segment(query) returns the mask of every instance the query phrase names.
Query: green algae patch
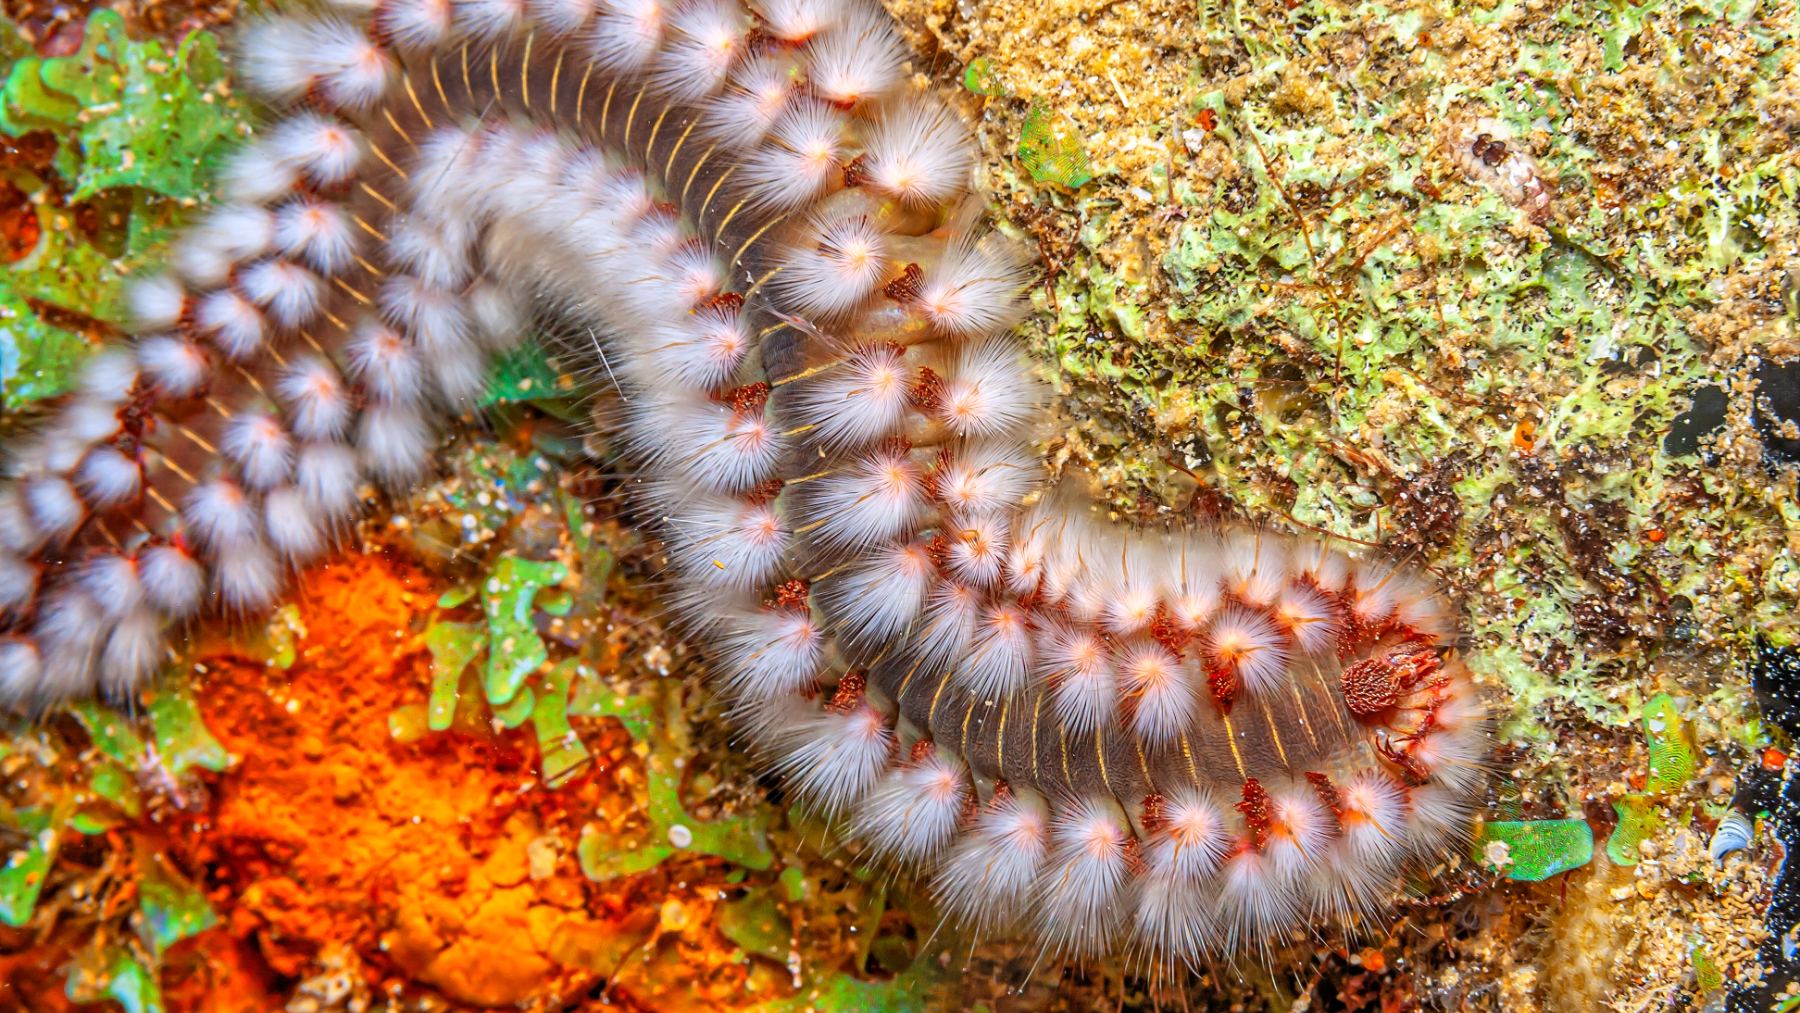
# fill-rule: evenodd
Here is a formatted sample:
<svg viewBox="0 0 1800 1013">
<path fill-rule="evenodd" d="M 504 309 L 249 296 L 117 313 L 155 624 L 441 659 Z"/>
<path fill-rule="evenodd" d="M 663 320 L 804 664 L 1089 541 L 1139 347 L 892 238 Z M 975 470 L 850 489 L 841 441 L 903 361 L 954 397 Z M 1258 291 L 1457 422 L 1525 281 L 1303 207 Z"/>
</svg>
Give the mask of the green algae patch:
<svg viewBox="0 0 1800 1013">
<path fill-rule="evenodd" d="M 50 869 L 56 857 L 60 843 L 57 829 L 64 820 L 49 809 L 27 809 L 14 812 L 8 822 L 8 829 L 25 839 L 24 846 L 10 853 L 0 871 L 0 923 L 17 928 L 30 923 Z"/>
<path fill-rule="evenodd" d="M 150 852 L 140 845 L 138 859 L 138 933 L 154 959 L 159 961 L 169 948 L 218 924 L 218 918 L 201 890 L 168 866 L 161 856 Z"/>
<path fill-rule="evenodd" d="M 1032 106 L 1025 117 L 1017 147 L 1017 158 L 1034 180 L 1077 190 L 1094 178 L 1091 162 L 1084 143 L 1074 124 L 1065 116 L 1038 102 Z"/>
<path fill-rule="evenodd" d="M 786 962 L 792 946 L 792 923 L 772 889 L 768 887 L 758 887 L 723 905 L 719 912 L 719 929 L 722 934 L 746 953 L 782 963 Z"/>
<path fill-rule="evenodd" d="M 1592 827 L 1578 818 L 1529 821 L 1500 821 L 1483 823 L 1476 831 L 1470 855 L 1475 862 L 1514 881 L 1537 882 L 1587 865 L 1593 859 L 1594 843 Z"/>
<path fill-rule="evenodd" d="M 1618 821 L 1608 839 L 1605 850 L 1610 861 L 1619 866 L 1629 867 L 1639 864 L 1640 843 L 1654 836 L 1664 825 L 1664 821 L 1651 799 L 1640 795 L 1631 795 L 1612 803 Z"/>
<path fill-rule="evenodd" d="M 489 704 L 499 707 L 512 700 L 524 683 L 525 678 L 548 660 L 547 648 L 535 628 L 532 616 L 534 602 L 540 592 L 567 579 L 569 570 L 561 563 L 530 560 L 506 554 L 499 560 L 482 586 L 481 604 L 486 618 L 488 655 L 484 679 L 484 688 Z"/>
<path fill-rule="evenodd" d="M 1679 791 L 1693 779 L 1697 768 L 1698 757 L 1688 728 L 1671 696 L 1665 693 L 1654 697 L 1643 706 L 1642 723 L 1649 759 L 1645 783 L 1646 793 L 1657 795 Z"/>
<path fill-rule="evenodd" d="M 634 696 L 617 694 L 597 685 L 578 690 L 571 711 L 588 717 L 613 716 L 640 743 L 646 781 L 642 808 L 645 824 L 641 831 L 616 832 L 593 822 L 583 826 L 577 850 L 582 870 L 592 880 L 603 881 L 647 871 L 681 851 L 710 854 L 747 869 L 762 871 L 774 865 L 762 810 L 705 821 L 689 815 L 681 800 L 683 772 L 693 748 L 690 727 L 679 695 L 664 687 Z"/>
<path fill-rule="evenodd" d="M 163 1013 L 165 1006 L 157 972 L 126 945 L 116 942 L 111 944 L 98 944 L 83 951 L 69 971 L 64 993 L 71 1002 L 82 1005 L 115 1002 L 127 1013 Z"/>
<path fill-rule="evenodd" d="M 225 770 L 232 762 L 231 756 L 204 723 L 190 683 L 183 673 L 177 672 L 164 677 L 147 696 L 149 714 L 153 733 L 152 740 L 156 761 L 173 777 L 178 778 L 196 768 L 216 772 Z"/>
</svg>

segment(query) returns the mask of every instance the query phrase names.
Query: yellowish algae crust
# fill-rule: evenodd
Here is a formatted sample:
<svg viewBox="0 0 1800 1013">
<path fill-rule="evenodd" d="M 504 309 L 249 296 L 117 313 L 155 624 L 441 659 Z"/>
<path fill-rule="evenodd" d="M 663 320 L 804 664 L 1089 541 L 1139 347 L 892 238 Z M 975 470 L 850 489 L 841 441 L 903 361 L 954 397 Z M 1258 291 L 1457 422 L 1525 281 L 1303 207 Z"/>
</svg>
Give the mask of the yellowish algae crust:
<svg viewBox="0 0 1800 1013">
<path fill-rule="evenodd" d="M 972 64 L 983 95 L 964 94 L 979 131 L 995 210 L 1050 266 L 1033 332 L 1065 409 L 1053 459 L 1107 496 L 1120 514 L 1149 519 L 1221 511 L 1381 544 L 1430 565 L 1465 603 L 1473 663 L 1501 713 L 1498 801 L 1537 818 L 1585 815 L 1604 831 L 1615 803 L 1641 788 L 1646 757 L 1638 723 L 1646 701 L 1667 692 L 1693 729 L 1699 770 L 1679 791 L 1640 802 L 1645 860 L 1619 869 L 1600 851 L 1589 869 L 1539 885 L 1496 887 L 1478 931 L 1426 922 L 1414 983 L 1452 1008 L 1642 1009 L 1645 996 L 1719 998 L 1706 984 L 1749 977 L 1772 842 L 1721 872 L 1704 856 L 1705 838 L 1753 751 L 1780 733 L 1759 724 L 1744 666 L 1753 633 L 1792 643 L 1800 571 L 1794 467 L 1768 461 L 1751 424 L 1757 362 L 1797 353 L 1800 25 L 1793 3 L 1644 3 L 1045 2 L 1017 4 L 903 0 L 892 4 L 924 58 L 918 69 L 948 89 L 961 87 Z M 1458 168 L 1444 147 L 1452 122 L 1496 120 L 1554 184 L 1553 216 L 1539 225 Z M 1034 106 L 1064 116 L 1085 141 L 1095 179 L 1075 189 L 1035 181 L 1017 157 L 1021 126 Z M 1724 424 L 1681 454 L 1663 441 L 1697 389 L 1711 383 L 1730 392 Z"/>
</svg>

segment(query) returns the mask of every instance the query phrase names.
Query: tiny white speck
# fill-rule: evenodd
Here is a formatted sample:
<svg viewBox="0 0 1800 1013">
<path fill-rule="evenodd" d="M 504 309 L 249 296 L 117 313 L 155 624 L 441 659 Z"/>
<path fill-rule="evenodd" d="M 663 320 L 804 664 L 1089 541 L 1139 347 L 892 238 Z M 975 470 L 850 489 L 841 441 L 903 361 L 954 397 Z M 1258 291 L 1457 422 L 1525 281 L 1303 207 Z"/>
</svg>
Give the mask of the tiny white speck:
<svg viewBox="0 0 1800 1013">
<path fill-rule="evenodd" d="M 670 843 L 677 848 L 685 849 L 691 845 L 693 841 L 692 831 L 684 825 L 676 824 L 669 828 L 667 834 Z"/>
</svg>

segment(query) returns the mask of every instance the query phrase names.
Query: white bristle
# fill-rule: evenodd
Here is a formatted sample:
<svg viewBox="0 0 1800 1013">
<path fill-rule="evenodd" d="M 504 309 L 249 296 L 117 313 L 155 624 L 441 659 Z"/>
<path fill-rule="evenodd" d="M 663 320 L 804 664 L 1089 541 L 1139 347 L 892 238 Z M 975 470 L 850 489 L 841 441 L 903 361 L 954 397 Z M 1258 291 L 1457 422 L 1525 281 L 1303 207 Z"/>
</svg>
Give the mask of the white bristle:
<svg viewBox="0 0 1800 1013">
<path fill-rule="evenodd" d="M 1126 846 L 1131 837 L 1113 803 L 1083 799 L 1057 815 L 1052 824 L 1052 848 L 1050 859 L 1035 888 L 1036 923 L 1048 951 L 1059 954 L 1089 954 L 1106 952 L 1122 914 L 1122 900 L 1128 887 L 1129 873 Z"/>
<path fill-rule="evenodd" d="M 469 321 L 460 297 L 454 292 L 436 287 L 410 275 L 395 275 L 382 285 L 380 304 L 385 318 L 399 329 L 405 331 L 427 356 L 470 350 L 474 345 Z"/>
<path fill-rule="evenodd" d="M 242 61 L 246 79 L 254 90 L 265 97 L 290 102 L 302 96 L 312 84 L 314 79 L 309 58 L 313 41 L 306 20 L 290 17 L 270 17 L 251 22 L 242 34 Z"/>
<path fill-rule="evenodd" d="M 153 675 L 165 657 L 165 646 L 161 621 L 147 609 L 137 609 L 117 620 L 110 628 L 98 659 L 99 688 L 107 698 L 122 702 L 131 701 L 137 689 Z"/>
<path fill-rule="evenodd" d="M 453 0 L 384 0 L 377 8 L 376 21 L 382 31 L 399 48 L 406 51 L 428 50 L 440 44 L 448 38 L 453 25 Z"/>
<path fill-rule="evenodd" d="M 467 348 L 448 350 L 428 357 L 433 386 L 445 403 L 456 408 L 473 408 L 486 390 L 486 365 L 484 357 L 480 352 Z"/>
<path fill-rule="evenodd" d="M 869 557 L 821 584 L 822 600 L 834 621 L 833 632 L 850 641 L 870 644 L 883 642 L 909 628 L 922 611 L 928 591 L 937 575 L 934 563 L 924 547 L 914 544 L 891 544 L 875 548 Z"/>
<path fill-rule="evenodd" d="M 458 0 L 454 8 L 455 26 L 477 40 L 487 42 L 515 34 L 525 26 L 527 18 L 526 0 Z"/>
<path fill-rule="evenodd" d="M 34 641 L 22 637 L 0 637 L 0 708 L 16 708 L 37 696 L 42 676 L 42 658 Z"/>
<path fill-rule="evenodd" d="M 224 285 L 239 262 L 201 234 L 193 234 L 177 239 L 170 253 L 170 262 L 180 276 L 198 289 L 208 289 Z"/>
<path fill-rule="evenodd" d="M 345 347 L 345 354 L 351 373 L 376 400 L 386 403 L 410 404 L 418 401 L 423 391 L 424 375 L 418 353 L 402 335 L 374 320 L 365 320 L 351 336 Z"/>
<path fill-rule="evenodd" d="M 300 112 L 283 121 L 270 131 L 267 143 L 273 156 L 300 170 L 316 187 L 327 188 L 344 183 L 356 169 L 362 157 L 363 139 L 355 130 L 336 120 L 314 113 Z"/>
<path fill-rule="evenodd" d="M 342 435 L 353 411 L 351 396 L 334 366 L 316 356 L 305 356 L 292 361 L 276 382 L 274 390 L 287 409 L 287 418 L 296 436 L 306 440 L 327 440 Z"/>
<path fill-rule="evenodd" d="M 849 312 L 868 300 L 888 271 L 887 237 L 871 218 L 860 215 L 820 218 L 810 221 L 798 243 L 785 252 L 775 283 L 782 295 L 802 314 L 830 318 Z"/>
<path fill-rule="evenodd" d="M 9 611 L 22 608 L 30 604 L 35 598 L 41 574 L 39 566 L 8 551 L 0 550 L 0 611 Z"/>
<path fill-rule="evenodd" d="M 973 147 L 965 126 L 950 109 L 935 99 L 915 96 L 884 110 L 873 126 L 865 143 L 865 170 L 871 186 L 912 206 L 939 205 L 961 193 L 968 185 L 973 165 Z"/>
<path fill-rule="evenodd" d="M 58 420 L 58 427 L 64 430 L 68 438 L 83 449 L 92 444 L 112 439 L 121 431 L 120 406 L 111 400 L 96 400 L 85 396 L 77 399 L 66 408 Z"/>
<path fill-rule="evenodd" d="M 1075 627 L 1058 628 L 1048 637 L 1040 657 L 1041 670 L 1053 688 L 1053 701 L 1058 717 L 1075 733 L 1088 733 L 1109 723 L 1117 708 L 1119 691 L 1116 673 L 1106 645 L 1092 630 Z"/>
<path fill-rule="evenodd" d="M 147 600 L 164 615 L 173 618 L 184 618 L 198 608 L 205 583 L 205 574 L 199 562 L 184 550 L 171 545 L 153 545 L 141 550 L 138 559 L 137 573 Z"/>
<path fill-rule="evenodd" d="M 1317 655 L 1327 654 L 1335 650 L 1341 630 L 1336 606 L 1316 589 L 1291 584 L 1281 592 L 1272 608 L 1276 624 L 1289 635 L 1301 653 Z"/>
<path fill-rule="evenodd" d="M 79 390 L 84 399 L 112 408 L 130 399 L 138 378 L 136 359 L 124 348 L 112 347 L 96 354 L 84 365 L 79 381 Z"/>
<path fill-rule="evenodd" d="M 72 483 L 65 477 L 54 475 L 40 475 L 25 480 L 22 484 L 24 502 L 34 529 L 53 543 L 71 536 L 87 517 L 87 508 Z"/>
<path fill-rule="evenodd" d="M 993 334 L 1012 329 L 1029 312 L 1030 306 L 1024 295 L 1031 282 L 1031 268 L 1018 251 L 995 235 L 968 235 L 954 243 L 938 263 L 925 271 L 916 302 L 939 333 L 961 338 Z"/>
<path fill-rule="evenodd" d="M 812 686 L 817 672 L 825 643 L 823 632 L 805 608 L 768 607 L 730 621 L 720 647 L 725 683 L 734 691 L 756 698 L 790 693 Z"/>
<path fill-rule="evenodd" d="M 530 14 L 534 22 L 556 35 L 567 35 L 575 33 L 585 25 L 595 12 L 595 0 L 527 0 Z"/>
<path fill-rule="evenodd" d="M 1204 639 L 1205 651 L 1211 664 L 1235 673 L 1246 689 L 1257 694 L 1271 694 L 1281 687 L 1286 677 L 1290 653 L 1287 638 L 1266 614 L 1239 607 L 1232 607 L 1221 613 L 1209 626 Z"/>
<path fill-rule="evenodd" d="M 98 604 L 81 591 L 65 587 L 50 596 L 38 613 L 33 635 L 43 656 L 42 677 L 36 696 L 42 702 L 55 702 L 91 694 L 96 687 L 95 663 L 103 637 L 110 626 Z"/>
<path fill-rule="evenodd" d="M 651 330 L 644 338 L 646 353 L 655 377 L 700 390 L 716 389 L 728 383 L 748 354 L 754 339 L 742 316 L 721 311 L 701 311 L 679 318 L 678 322 Z"/>
<path fill-rule="evenodd" d="M 893 735 L 884 716 L 864 701 L 839 714 L 829 710 L 817 711 L 784 731 L 775 768 L 786 776 L 792 791 L 799 799 L 825 813 L 836 814 L 854 804 L 870 789 L 888 763 L 894 747 Z"/>
<path fill-rule="evenodd" d="M 356 237 L 345 210 L 340 206 L 311 198 L 302 198 L 287 203 L 277 211 L 273 243 L 290 256 L 298 258 L 325 275 L 339 274 L 351 264 L 356 252 Z"/>
<path fill-rule="evenodd" d="M 858 351 L 820 375 L 798 385 L 785 404 L 800 425 L 812 428 L 808 438 L 830 452 L 863 447 L 897 432 L 908 412 L 914 379 L 903 352 L 898 346 L 883 345 Z"/>
<path fill-rule="evenodd" d="M 266 310 L 272 323 L 286 329 L 296 329 L 311 321 L 323 304 L 324 288 L 318 277 L 295 263 L 273 258 L 256 264 L 242 271 L 238 278 L 239 286 L 252 301 Z"/>
<path fill-rule="evenodd" d="M 702 396 L 687 395 L 674 391 L 651 391 L 646 397 L 633 398 L 628 419 L 630 439 L 648 460 L 681 474 L 698 489 L 724 492 L 745 490 L 772 476 L 787 445 L 763 412 L 740 412 Z"/>
<path fill-rule="evenodd" d="M 271 550 L 260 541 L 244 541 L 220 548 L 212 557 L 214 591 L 226 612 L 241 614 L 262 611 L 272 605 L 282 589 L 282 568 Z"/>
<path fill-rule="evenodd" d="M 879 447 L 847 461 L 829 475 L 815 480 L 806 492 L 806 522 L 817 525 L 815 535 L 823 544 L 846 547 L 891 541 L 909 533 L 926 507 L 921 470 L 903 447 Z"/>
<path fill-rule="evenodd" d="M 200 300 L 195 310 L 195 324 L 210 337 L 214 345 L 227 359 L 240 362 L 247 361 L 261 350 L 266 337 L 266 322 L 260 310 L 248 299 L 231 288 L 215 290 Z"/>
<path fill-rule="evenodd" d="M 1153 835 L 1145 852 L 1146 875 L 1133 912 L 1134 924 L 1150 955 L 1162 968 L 1172 970 L 1176 962 L 1192 965 L 1198 956 L 1217 954 L 1221 941 L 1208 879 L 1216 872 L 1233 842 L 1218 805 L 1192 787 L 1174 791 L 1163 804 L 1162 825 Z"/>
<path fill-rule="evenodd" d="M 922 758 L 889 771 L 859 805 L 852 823 L 856 832 L 876 853 L 912 863 L 930 863 L 950 845 L 972 794 L 965 765 L 955 757 L 933 750 Z"/>
<path fill-rule="evenodd" d="M 973 638 L 967 653 L 955 668 L 957 681 L 980 699 L 996 699 L 1023 689 L 1028 683 L 1034 662 L 1032 646 L 1035 634 L 1030 615 L 1024 610 L 1012 604 L 985 607 L 976 620 Z"/>
<path fill-rule="evenodd" d="M 838 21 L 809 42 L 805 50 L 809 82 L 815 92 L 827 101 L 845 108 L 874 101 L 894 91 L 903 80 L 902 70 L 907 54 L 890 18 L 877 5 L 851 0 Z"/>
<path fill-rule="evenodd" d="M 1153 642 L 1140 642 L 1126 647 L 1115 661 L 1125 695 L 1131 702 L 1131 726 L 1141 740 L 1148 744 L 1161 744 L 1173 741 L 1193 722 L 1201 707 L 1194 682 L 1186 666 L 1163 646 Z"/>
<path fill-rule="evenodd" d="M 966 515 L 994 515 L 1013 510 L 1033 488 L 1041 470 L 1040 461 L 1034 453 L 1012 442 L 986 442 L 962 446 L 939 471 L 938 494 L 953 510 Z"/>
<path fill-rule="evenodd" d="M 76 482 L 84 498 L 98 510 L 111 509 L 135 499 L 141 489 L 142 475 L 139 463 L 112 445 L 102 445 L 92 448 L 82 460 L 75 474 Z"/>
<path fill-rule="evenodd" d="M 1234 949 L 1265 945 L 1269 936 L 1296 918 L 1299 903 L 1294 884 L 1280 872 L 1266 855 L 1246 847 L 1235 852 L 1228 858 L 1216 880 L 1218 917 L 1226 949 Z"/>
<path fill-rule="evenodd" d="M 746 502 L 732 497 L 697 493 L 670 505 L 664 519 L 668 527 L 667 542 L 671 556 L 680 570 L 706 585 L 746 592 L 766 587 L 786 557 L 790 535 L 772 504 L 763 502 Z"/>
<path fill-rule="evenodd" d="M 126 291 L 127 304 L 134 327 L 141 331 L 158 331 L 173 328 L 179 322 L 186 304 L 187 294 L 181 282 L 175 276 L 164 274 L 136 280 L 129 284 Z"/>
<path fill-rule="evenodd" d="M 945 526 L 948 545 L 944 566 L 950 576 L 976 587 L 989 588 L 1000 580 L 1008 555 L 1010 536 L 1006 518 L 996 515 L 967 516 L 958 514 Z"/>
<path fill-rule="evenodd" d="M 270 544 L 292 563 L 301 564 L 318 555 L 325 543 L 325 536 L 319 524 L 325 519 L 317 514 L 307 495 L 297 487 L 286 486 L 269 491 L 264 498 L 264 527 Z"/>
<path fill-rule="evenodd" d="M 243 487 L 227 479 L 215 479 L 197 484 L 184 499 L 181 505 L 182 516 L 188 527 L 201 545 L 215 549 L 252 541 L 258 537 L 258 512 Z"/>
<path fill-rule="evenodd" d="M 733 148 L 745 148 L 755 145 L 765 137 L 799 93 L 799 70 L 791 56 L 764 56 L 749 61 L 735 71 L 723 92 L 707 102 L 703 116 L 704 127 L 710 136 Z"/>
<path fill-rule="evenodd" d="M 350 515 L 357 507 L 360 476 L 356 453 L 344 444 L 322 442 L 304 445 L 296 457 L 296 484 L 305 495 L 310 506 L 321 515 L 321 522 L 334 523 Z"/>
<path fill-rule="evenodd" d="M 210 365 L 205 351 L 195 343 L 170 335 L 159 335 L 141 339 L 137 346 L 137 359 L 146 379 L 163 395 L 172 398 L 184 398 L 198 393 L 206 383 Z"/>
<path fill-rule="evenodd" d="M 253 411 L 238 414 L 226 424 L 220 446 L 225 455 L 237 464 L 240 475 L 247 487 L 264 490 L 287 481 L 292 469 L 294 447 L 292 437 L 274 416 L 265 412 Z"/>
<path fill-rule="evenodd" d="M 833 181 L 842 179 L 842 157 L 845 152 L 846 119 L 841 112 L 819 102 L 800 100 L 790 104 L 769 130 L 766 142 L 745 158 L 740 167 L 741 185 L 761 205 L 773 211 L 794 210 L 818 197 Z"/>
<path fill-rule="evenodd" d="M 804 42 L 821 31 L 837 23 L 842 18 L 842 4 L 837 0 L 761 0 L 753 5 L 771 37 L 791 43 Z"/>
<path fill-rule="evenodd" d="M 599 0 L 591 38 L 592 51 L 597 65 L 616 74 L 628 76 L 644 69 L 658 51 L 666 26 L 670 6 L 665 0 Z"/>
<path fill-rule="evenodd" d="M 221 171 L 220 182 L 225 196 L 232 201 L 250 204 L 270 204 L 292 193 L 299 185 L 299 167 L 283 159 L 265 144 L 253 143 L 233 152 Z"/>
<path fill-rule="evenodd" d="M 427 286 L 444 291 L 460 289 L 468 279 L 468 237 L 460 226 L 439 225 L 436 221 L 415 216 L 394 223 L 386 249 L 393 262 Z"/>
<path fill-rule="evenodd" d="M 275 219 L 269 210 L 256 204 L 228 204 L 214 209 L 182 239 L 183 243 L 204 245 L 234 264 L 241 264 L 261 256 L 269 250 L 275 236 Z"/>
<path fill-rule="evenodd" d="M 308 41 L 311 47 L 309 61 L 323 98 L 336 107 L 352 110 L 366 109 L 382 97 L 396 69 L 393 57 L 367 35 L 363 28 L 333 19 L 320 19 L 312 22 Z"/>
<path fill-rule="evenodd" d="M 1243 602 L 1257 606 L 1271 605 L 1288 583 L 1290 558 L 1282 542 L 1265 532 L 1255 531 L 1234 536 L 1226 541 L 1221 557 L 1225 588 Z"/>
<path fill-rule="evenodd" d="M 359 420 L 356 442 L 366 469 L 377 480 L 394 487 L 405 487 L 416 481 L 430 469 L 435 439 L 430 425 L 416 407 L 402 404 L 378 405 L 367 408 Z"/>
<path fill-rule="evenodd" d="M 488 348 L 495 351 L 504 351 L 516 345 L 527 329 L 528 316 L 515 295 L 503 286 L 487 282 L 477 282 L 468 292 L 468 306 L 476 337 Z"/>
<path fill-rule="evenodd" d="M 951 581 L 938 581 L 928 592 L 924 611 L 919 624 L 912 632 L 909 645 L 922 670 L 929 672 L 941 671 L 967 653 L 974 636 L 984 598 L 978 590 Z"/>
<path fill-rule="evenodd" d="M 978 818 L 973 829 L 954 844 L 933 884 L 943 912 L 983 935 L 1013 926 L 1027 912 L 1033 887 L 1048 855 L 1051 833 L 1048 812 L 1038 799 L 1019 793 L 993 799 Z"/>
<path fill-rule="evenodd" d="M 137 561 L 117 552 L 108 551 L 97 554 L 82 566 L 78 578 L 81 586 L 109 618 L 118 620 L 139 609 L 145 602 L 145 592 L 139 576 Z"/>
<path fill-rule="evenodd" d="M 960 350 L 945 379 L 932 415 L 954 434 L 964 437 L 999 437 L 1021 431 L 1039 416 L 1044 389 L 1029 375 L 1019 347 L 1009 341 L 994 340 Z"/>
<path fill-rule="evenodd" d="M 741 9 L 726 0 L 690 0 L 675 9 L 668 19 L 667 37 L 656 60 L 651 79 L 659 91 L 674 102 L 691 103 L 718 90 L 742 52 L 749 27 Z"/>
</svg>

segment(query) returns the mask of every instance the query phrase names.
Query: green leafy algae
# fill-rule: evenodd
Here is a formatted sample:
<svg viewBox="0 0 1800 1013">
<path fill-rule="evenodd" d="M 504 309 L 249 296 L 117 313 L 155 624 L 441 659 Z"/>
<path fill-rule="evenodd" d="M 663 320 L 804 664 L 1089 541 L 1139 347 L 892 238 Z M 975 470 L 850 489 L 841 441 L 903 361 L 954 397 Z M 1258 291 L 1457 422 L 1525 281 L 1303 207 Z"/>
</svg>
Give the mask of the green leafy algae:
<svg viewBox="0 0 1800 1013">
<path fill-rule="evenodd" d="M 1093 179 L 1092 167 L 1083 141 L 1068 118 L 1041 104 L 1034 104 L 1026 116 L 1017 147 L 1018 158 L 1034 180 L 1076 189 Z"/>
<path fill-rule="evenodd" d="M 536 630 L 532 616 L 534 602 L 540 592 L 567 579 L 569 570 L 561 563 L 530 560 L 507 554 L 499 560 L 482 586 L 481 604 L 487 623 L 487 661 L 483 686 L 490 705 L 501 706 L 512 700 L 528 676 L 548 659 L 547 648 Z"/>
<path fill-rule="evenodd" d="M 1515 881 L 1536 882 L 1586 865 L 1592 860 L 1594 845 L 1592 828 L 1584 821 L 1577 819 L 1484 822 L 1476 831 L 1470 854 L 1474 861 Z"/>
<path fill-rule="evenodd" d="M 1649 794 L 1658 795 L 1678 791 L 1692 780 L 1697 768 L 1697 755 L 1688 729 L 1672 697 L 1665 693 L 1654 697 L 1644 705 L 1642 722 L 1649 758 L 1645 789 Z"/>
</svg>

